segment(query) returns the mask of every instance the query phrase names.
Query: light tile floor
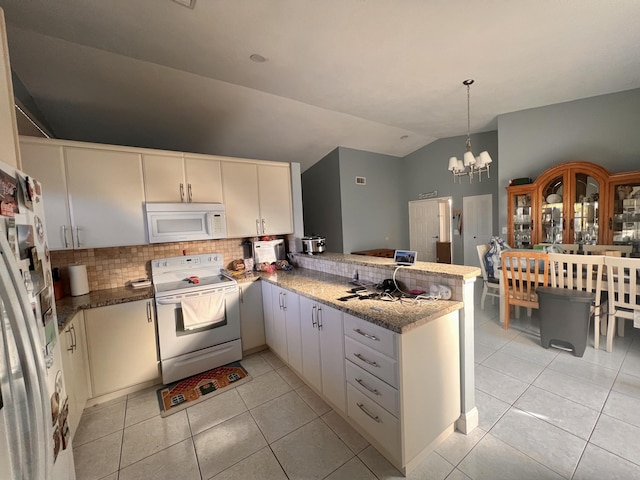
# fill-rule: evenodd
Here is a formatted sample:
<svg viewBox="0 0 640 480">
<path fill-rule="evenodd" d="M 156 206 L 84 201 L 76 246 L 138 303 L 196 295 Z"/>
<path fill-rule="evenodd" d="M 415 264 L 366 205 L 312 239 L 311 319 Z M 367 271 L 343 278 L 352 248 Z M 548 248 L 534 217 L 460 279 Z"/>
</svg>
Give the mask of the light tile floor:
<svg viewBox="0 0 640 480">
<path fill-rule="evenodd" d="M 487 300 L 484 311 L 479 308 L 480 281 L 477 283 L 475 316 L 476 396 L 481 425 L 469 435 L 453 433 L 409 478 L 461 480 L 502 479 L 640 479 L 640 331 L 627 326 L 625 337 L 616 338 L 613 353 L 592 349 L 592 338 L 582 359 L 560 349 L 543 349 L 539 343 L 539 321 L 535 311 L 530 319 L 523 311 L 520 319 L 513 319 L 511 328 L 506 332 L 498 322 L 498 305 Z M 254 380 L 164 419 L 159 416 L 154 387 L 85 410 L 73 445 L 78 480 L 93 479 L 118 480 L 147 479 L 215 480 L 282 479 L 390 479 L 402 477 L 386 460 L 270 352 L 263 352 L 242 360 Z"/>
</svg>

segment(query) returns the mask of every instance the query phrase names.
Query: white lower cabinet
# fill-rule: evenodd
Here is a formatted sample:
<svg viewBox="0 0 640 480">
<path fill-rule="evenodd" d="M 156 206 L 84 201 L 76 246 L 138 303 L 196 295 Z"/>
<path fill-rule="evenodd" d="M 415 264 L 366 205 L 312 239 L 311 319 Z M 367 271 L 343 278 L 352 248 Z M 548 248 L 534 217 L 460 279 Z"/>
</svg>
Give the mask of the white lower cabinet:
<svg viewBox="0 0 640 480">
<path fill-rule="evenodd" d="M 265 324 L 263 312 L 262 282 L 247 282 L 239 284 L 239 298 L 241 329 L 242 352 L 249 352 L 266 344 L 265 335 Z"/>
<path fill-rule="evenodd" d="M 336 309 L 314 301 L 304 296 L 300 296 L 300 326 L 302 346 L 302 376 L 328 399 L 332 405 L 342 412 L 346 411 L 345 371 L 344 352 L 344 341 L 342 313 Z"/>
<path fill-rule="evenodd" d="M 401 458 L 400 422 L 397 417 L 393 415 L 380 405 L 348 383 L 347 388 L 348 403 L 347 410 L 348 416 L 352 419 L 373 438 L 377 439 L 380 444 L 395 458 Z"/>
<path fill-rule="evenodd" d="M 274 332 L 271 347 L 280 358 L 291 366 L 297 371 L 301 371 L 301 361 L 299 325 L 299 299 L 297 294 L 277 286 L 272 286 L 271 294 L 272 298 L 273 320 L 273 328 Z"/>
<path fill-rule="evenodd" d="M 87 354 L 84 321 L 84 313 L 81 309 L 73 318 L 60 334 L 60 338 L 65 385 L 69 404 L 68 423 L 72 440 L 75 434 L 89 394 L 89 381 L 87 367 Z"/>
<path fill-rule="evenodd" d="M 288 362 L 287 342 L 286 331 L 286 322 L 282 308 L 282 298 L 280 294 L 282 289 L 266 282 L 260 282 L 264 285 L 262 287 L 265 327 L 265 336 L 267 346 L 285 362 Z"/>
<path fill-rule="evenodd" d="M 454 428 L 454 423 L 460 415 L 459 315 L 457 311 L 435 319 L 402 334 L 398 334 L 351 315 L 344 313 L 344 325 L 347 383 L 347 416 L 368 440 L 401 471 L 406 474 L 426 458 Z"/>
<path fill-rule="evenodd" d="M 429 321 L 400 334 L 311 299 L 263 281 L 263 303 L 267 344 L 295 370 L 361 434 L 398 469 L 406 474 L 422 462 L 454 429 L 454 424 L 460 414 L 460 379 L 459 312 L 455 311 Z M 299 299 L 298 323 L 293 321 L 294 316 L 287 317 L 281 312 L 292 313 L 291 302 L 292 297 Z M 301 370 L 297 369 L 299 354 L 301 358 Z M 281 355 L 276 349 L 288 352 L 288 356 Z"/>
<path fill-rule="evenodd" d="M 156 336 L 154 305 L 152 300 L 141 300 L 116 305 L 87 309 L 85 313 L 85 322 L 92 393 L 93 398 L 140 384 L 159 380 L 158 355 Z"/>
</svg>

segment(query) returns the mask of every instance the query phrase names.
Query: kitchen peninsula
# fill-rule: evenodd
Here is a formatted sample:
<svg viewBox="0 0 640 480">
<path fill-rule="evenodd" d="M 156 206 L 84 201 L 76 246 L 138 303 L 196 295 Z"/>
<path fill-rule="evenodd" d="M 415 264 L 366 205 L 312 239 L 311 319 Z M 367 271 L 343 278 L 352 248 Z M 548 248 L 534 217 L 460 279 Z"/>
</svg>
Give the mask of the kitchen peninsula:
<svg viewBox="0 0 640 480">
<path fill-rule="evenodd" d="M 407 475 L 456 428 L 467 434 L 479 423 L 474 396 L 473 312 L 473 284 L 480 270 L 475 267 L 419 262 L 414 266 L 397 268 L 391 259 L 331 253 L 315 256 L 295 254 L 292 262 L 298 267 L 292 272 L 280 271 L 273 275 L 263 275 L 263 296 L 267 344 L 277 354 L 397 467 Z M 376 284 L 393 277 L 407 290 L 418 289 L 429 291 L 431 285 L 443 285 L 451 291 L 451 299 L 415 301 L 411 299 L 401 301 L 338 299 L 347 295 L 353 286 L 349 282 L 356 273 L 361 282 Z"/>
<path fill-rule="evenodd" d="M 293 254 L 293 271 L 278 271 L 272 275 L 257 273 L 238 278 L 241 287 L 240 302 L 246 313 L 246 326 L 257 331 L 264 327 L 261 345 L 265 344 L 399 469 L 406 474 L 414 468 L 455 429 L 467 434 L 477 426 L 478 416 L 474 398 L 473 287 L 479 268 L 421 262 L 413 266 L 397 268 L 392 259 L 332 253 L 318 255 Z M 158 382 L 153 318 L 148 319 L 152 289 L 116 288 L 96 291 L 82 297 L 66 298 L 56 302 L 61 318 L 66 317 L 62 339 L 71 345 L 70 357 L 78 356 L 73 350 L 77 339 L 84 339 L 83 324 L 87 326 L 87 347 L 79 345 L 78 372 L 85 363 L 85 395 L 78 394 L 79 412 L 88 397 L 93 404 Z M 394 277 L 407 290 L 418 289 L 428 291 L 432 285 L 444 285 L 451 293 L 451 298 L 416 302 L 412 299 L 389 301 L 377 298 L 337 300 L 350 294 L 355 273 L 364 284 L 377 284 Z M 112 365 L 114 356 L 107 347 L 138 355 L 140 339 L 144 337 L 151 347 L 134 369 Z M 262 292 L 262 304 L 248 302 L 249 286 Z M 138 376 L 133 378 L 113 377 L 113 373 L 123 369 Z M 132 338 L 137 339 L 134 347 L 122 347 L 118 343 Z M 120 333 L 135 325 L 142 330 L 132 335 Z M 103 359 L 112 359 L 106 368 Z"/>
</svg>

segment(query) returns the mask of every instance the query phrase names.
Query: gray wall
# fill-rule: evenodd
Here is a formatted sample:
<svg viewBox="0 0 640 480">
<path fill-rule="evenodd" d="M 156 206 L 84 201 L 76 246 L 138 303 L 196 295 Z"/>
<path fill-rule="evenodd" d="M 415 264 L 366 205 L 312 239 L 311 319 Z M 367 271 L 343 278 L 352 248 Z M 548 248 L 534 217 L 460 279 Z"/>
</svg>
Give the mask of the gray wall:
<svg viewBox="0 0 640 480">
<path fill-rule="evenodd" d="M 506 114 L 498 116 L 498 133 L 499 155 L 501 160 L 498 179 L 500 226 L 506 226 L 507 195 L 505 189 L 511 178 L 530 177 L 534 179 L 547 168 L 566 161 L 588 161 L 601 165 L 612 173 L 640 169 L 640 89 L 626 91 Z"/>
<path fill-rule="evenodd" d="M 491 155 L 493 161 L 490 168 L 490 179 L 483 174 L 482 181 L 478 182 L 476 177 L 471 185 L 467 177 L 462 177 L 462 182 L 453 184 L 453 175 L 447 170 L 449 156 L 456 156 L 461 159 L 465 151 L 466 136 L 452 137 L 438 140 L 420 149 L 404 158 L 404 170 L 406 174 L 402 184 L 404 210 L 402 232 L 406 239 L 406 243 L 409 243 L 408 201 L 419 199 L 418 194 L 437 190 L 439 197 L 451 196 L 453 201 L 453 208 L 462 210 L 463 196 L 469 196 L 487 194 L 493 194 L 493 223 L 494 235 L 498 235 L 498 198 L 497 194 L 498 174 L 498 135 L 496 131 L 471 135 L 472 149 L 476 155 L 485 150 Z M 453 235 L 453 263 L 464 264 L 463 237 L 459 235 Z"/>
<path fill-rule="evenodd" d="M 408 248 L 408 242 L 404 233 L 404 220 L 406 205 L 403 201 L 403 183 L 407 177 L 402 158 L 339 147 L 340 185 L 342 204 L 343 253 L 378 248 Z M 355 180 L 356 175 L 366 177 L 366 185 L 356 185 Z"/>
<path fill-rule="evenodd" d="M 304 223 L 305 235 L 317 234 L 326 237 L 326 250 L 333 252 L 342 252 L 343 235 L 341 222 L 342 212 L 340 189 L 340 176 L 339 151 L 337 148 L 321 160 L 302 173 L 302 188 Z"/>
</svg>

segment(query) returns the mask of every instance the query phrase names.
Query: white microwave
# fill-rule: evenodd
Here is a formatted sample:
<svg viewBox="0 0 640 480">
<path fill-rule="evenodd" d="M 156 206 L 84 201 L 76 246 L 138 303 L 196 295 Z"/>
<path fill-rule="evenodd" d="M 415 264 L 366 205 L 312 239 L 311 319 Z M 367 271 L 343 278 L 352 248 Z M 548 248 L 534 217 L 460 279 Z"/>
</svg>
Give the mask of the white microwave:
<svg viewBox="0 0 640 480">
<path fill-rule="evenodd" d="M 225 210 L 224 205 L 217 203 L 146 203 L 145 207 L 146 211 L 148 235 L 149 243 L 158 243 L 202 240 L 223 239 L 227 237 Z"/>
</svg>

